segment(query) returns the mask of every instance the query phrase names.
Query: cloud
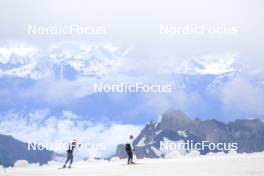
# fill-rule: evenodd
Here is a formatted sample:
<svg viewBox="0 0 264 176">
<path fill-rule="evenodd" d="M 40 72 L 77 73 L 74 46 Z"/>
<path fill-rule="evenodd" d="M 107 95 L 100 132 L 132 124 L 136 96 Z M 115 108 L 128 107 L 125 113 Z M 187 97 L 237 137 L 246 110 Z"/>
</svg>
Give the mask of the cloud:
<svg viewBox="0 0 264 176">
<path fill-rule="evenodd" d="M 38 54 L 38 49 L 29 45 L 23 44 L 19 43 L 13 43 L 13 45 L 11 46 L 1 46 L 0 49 L 0 64 L 5 64 L 9 62 L 12 64 L 22 63 L 25 62 L 29 62 L 34 57 L 36 57 L 37 52 Z M 12 55 L 17 55 L 15 56 L 19 58 L 16 60 L 12 60 Z"/>
<path fill-rule="evenodd" d="M 203 112 L 202 115 L 209 116 L 214 116 L 213 112 L 206 114 L 213 106 L 211 100 L 221 102 L 223 107 L 216 107 L 223 111 L 229 113 L 233 106 L 236 106 L 235 110 L 241 114 L 246 113 L 258 115 L 264 114 L 261 110 L 257 110 L 263 104 L 256 92 L 262 95 L 263 75 L 263 60 L 259 59 L 255 59 L 256 63 L 244 56 L 242 57 L 236 52 L 206 53 L 203 55 L 188 57 L 183 57 L 168 54 L 167 56 L 147 54 L 143 57 L 138 57 L 138 49 L 134 48 L 126 48 L 107 43 L 95 44 L 64 42 L 49 45 L 47 53 L 44 48 L 39 48 L 37 54 L 32 59 L 24 63 L 29 67 L 23 67 L 11 71 L 12 75 L 16 75 L 24 77 L 28 74 L 35 81 L 29 85 L 21 85 L 9 90 L 9 88 L 2 89 L 1 95 L 7 101 L 11 97 L 17 97 L 28 100 L 39 100 L 50 105 L 69 105 L 76 100 L 92 95 L 94 92 L 93 87 L 94 83 L 113 84 L 117 84 L 121 82 L 125 82 L 129 84 L 134 84 L 139 82 L 149 84 L 171 84 L 173 87 L 173 92 L 168 94 L 142 94 L 141 101 L 132 109 L 126 113 L 134 116 L 139 112 L 154 111 L 150 114 L 159 114 L 171 107 L 189 112 L 192 114 Z M 244 86 L 244 94 L 249 96 L 243 100 L 236 92 L 228 90 L 236 90 L 236 84 Z M 111 95 L 112 101 L 124 101 L 124 95 Z M 253 107 L 247 108 L 243 108 L 249 99 L 255 103 Z M 236 81 L 237 76 L 241 77 L 242 81 Z M 23 60 L 28 58 L 20 56 L 19 59 Z M 215 80 L 210 81 L 212 76 L 215 76 Z M 46 61 L 52 63 L 47 65 Z M 29 46 L 25 44 L 25 49 Z"/>
<path fill-rule="evenodd" d="M 32 99 L 40 99 L 45 102 L 49 103 L 51 105 L 65 105 L 70 104 L 73 100 L 90 95 L 93 93 L 93 80 L 85 78 L 81 78 L 73 81 L 65 80 L 66 79 L 58 80 L 46 80 L 36 81 L 34 85 L 30 87 L 25 88 L 21 88 L 19 96 L 23 98 Z"/>
<path fill-rule="evenodd" d="M 221 99 L 225 110 L 233 112 L 238 116 L 259 116 L 263 116 L 264 112 L 264 89 L 263 85 L 259 85 L 246 79 L 242 77 L 237 77 L 224 85 L 224 86 L 221 93 Z"/>
<path fill-rule="evenodd" d="M 2 115 L 2 120 L 0 120 L 0 133 L 10 135 L 20 140 L 27 142 L 29 141 L 46 143 L 44 142 L 54 142 L 59 141 L 68 143 L 73 139 L 77 139 L 81 143 L 102 143 L 105 145 L 106 149 L 102 151 L 96 151 L 92 153 L 86 150 L 80 151 L 80 155 L 84 158 L 85 157 L 97 156 L 98 157 L 107 157 L 113 155 L 118 144 L 126 142 L 129 135 L 133 133 L 136 137 L 142 128 L 142 126 L 138 125 L 120 124 L 122 123 L 108 121 L 106 122 L 92 122 L 69 111 L 65 111 L 61 114 L 57 116 L 51 115 L 47 109 L 40 110 L 36 110 L 25 114 L 12 111 Z M 63 151 L 57 151 L 60 152 L 65 152 Z"/>
</svg>

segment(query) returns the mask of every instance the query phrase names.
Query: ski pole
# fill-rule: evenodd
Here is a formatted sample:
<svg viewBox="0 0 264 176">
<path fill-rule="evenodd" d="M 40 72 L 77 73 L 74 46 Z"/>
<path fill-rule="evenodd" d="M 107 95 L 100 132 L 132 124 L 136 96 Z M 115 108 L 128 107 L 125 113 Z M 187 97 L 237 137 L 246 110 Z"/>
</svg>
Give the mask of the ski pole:
<svg viewBox="0 0 264 176">
<path fill-rule="evenodd" d="M 74 159 L 77 154 L 77 150 L 78 152 L 79 147 L 81 147 L 81 144 L 79 144 L 76 148 L 76 149 L 73 155 L 73 157 Z"/>
</svg>

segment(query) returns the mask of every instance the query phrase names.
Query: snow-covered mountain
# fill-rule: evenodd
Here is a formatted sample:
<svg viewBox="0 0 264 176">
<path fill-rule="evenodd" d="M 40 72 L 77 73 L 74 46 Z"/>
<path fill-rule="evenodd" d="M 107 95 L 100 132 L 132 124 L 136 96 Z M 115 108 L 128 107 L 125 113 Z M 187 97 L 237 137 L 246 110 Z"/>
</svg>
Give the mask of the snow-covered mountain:
<svg viewBox="0 0 264 176">
<path fill-rule="evenodd" d="M 41 79 L 45 77 L 58 69 L 61 75 L 71 71 L 82 76 L 103 76 L 109 73 L 113 67 L 120 66 L 120 62 L 127 53 L 129 49 L 125 50 L 112 45 L 95 45 L 91 46 L 87 45 L 78 45 L 67 43 L 60 43 L 49 47 L 47 51 L 41 50 L 37 48 L 26 46 L 18 46 L 0 45 L 0 76 L 10 75 L 20 77 L 29 77 L 33 79 Z M 173 69 L 172 73 L 183 75 L 222 75 L 233 72 L 237 72 L 241 69 L 234 54 L 227 54 L 222 56 L 213 56 L 209 55 L 181 61 L 179 64 L 177 61 L 177 67 Z"/>
<path fill-rule="evenodd" d="M 49 48 L 49 51 L 46 53 L 35 48 L 23 47 L 0 47 L 0 76 L 12 76 L 25 78 L 38 79 L 44 79 L 48 77 L 55 76 L 60 78 L 69 79 L 76 76 L 101 77 L 109 73 L 113 67 L 118 66 L 119 59 L 126 52 L 120 50 L 116 47 L 110 45 L 100 46 L 78 46 L 66 44 L 59 45 L 55 45 Z"/>
<path fill-rule="evenodd" d="M 110 75 L 121 67 L 125 70 L 126 64 L 130 64 L 124 59 L 128 51 L 111 45 L 95 46 L 86 46 L 63 43 L 49 47 L 48 51 L 43 51 L 33 47 L 21 46 L 12 47 L 4 45 L 0 47 L 0 77 L 7 76 L 36 80 L 45 79 L 59 79 L 74 80 L 80 77 L 101 78 Z M 205 56 L 187 60 L 183 60 L 176 65 L 171 72 L 174 76 L 175 80 L 184 88 L 188 89 L 199 88 L 216 87 L 240 74 L 242 67 L 238 62 L 235 55 L 229 54 L 222 56 Z"/>
<path fill-rule="evenodd" d="M 263 89 L 261 76 L 254 80 L 247 76 L 247 69 L 236 56 L 232 54 L 203 56 L 190 59 L 182 59 L 178 60 L 174 58 L 137 58 L 133 51 L 110 45 L 87 45 L 68 43 L 64 43 L 53 45 L 43 49 L 25 46 L 14 46 L 0 43 L 0 80 L 2 84 L 0 86 L 4 93 L 0 94 L 1 99 L 7 100 L 0 105 L 0 111 L 6 111 L 12 109 L 16 110 L 31 111 L 32 107 L 40 109 L 51 108 L 51 111 L 59 112 L 65 109 L 70 110 L 83 116 L 97 116 L 99 112 L 101 117 L 105 116 L 114 119 L 119 116 L 121 118 L 116 120 L 128 119 L 133 116 L 143 117 L 142 124 L 149 120 L 154 116 L 169 108 L 174 107 L 181 109 L 194 116 L 209 118 L 209 117 L 229 119 L 230 117 L 235 118 L 241 116 L 244 118 L 248 116 L 253 117 L 259 117 L 264 113 L 261 109 L 263 101 L 261 100 Z M 134 94 L 124 93 L 122 99 L 113 98 L 110 94 L 94 94 L 93 85 L 96 81 L 111 84 L 126 82 L 133 84 L 140 82 L 151 84 L 161 83 L 162 84 L 171 84 L 173 88 L 173 92 L 169 94 Z M 241 82 L 245 88 L 246 98 L 241 98 L 235 94 L 237 87 Z M 247 102 L 251 101 L 252 96 L 256 101 L 255 108 L 240 108 L 248 105 Z M 156 112 L 152 112 L 151 108 L 156 106 L 161 103 Z M 238 105 L 235 110 L 232 106 L 234 101 Z M 99 111 L 96 109 L 104 109 L 104 111 Z M 88 111 L 86 106 L 91 107 Z M 51 104 L 56 106 L 56 110 Z M 127 98 L 132 101 L 126 101 Z M 101 102 L 97 104 L 93 102 Z M 150 119 L 143 119 L 146 117 Z"/>
<path fill-rule="evenodd" d="M 220 75 L 236 71 L 238 71 L 239 67 L 238 62 L 236 58 L 236 55 L 232 54 L 228 54 L 219 56 L 215 55 L 208 55 L 196 58 L 186 61 L 184 61 L 179 69 L 179 73 L 185 74 L 189 74 L 198 75 L 196 74 L 205 75 Z"/>
</svg>

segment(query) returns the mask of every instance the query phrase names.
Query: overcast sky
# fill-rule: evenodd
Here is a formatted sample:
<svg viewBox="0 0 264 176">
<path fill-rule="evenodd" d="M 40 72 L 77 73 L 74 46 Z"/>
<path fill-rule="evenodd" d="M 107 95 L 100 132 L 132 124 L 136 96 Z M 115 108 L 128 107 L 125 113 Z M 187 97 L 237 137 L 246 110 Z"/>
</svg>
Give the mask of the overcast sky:
<svg viewBox="0 0 264 176">
<path fill-rule="evenodd" d="M 132 108 L 123 116 L 110 117 L 111 125 L 92 122 L 85 120 L 74 128 L 76 112 L 64 110 L 60 115 L 54 116 L 52 112 L 34 109 L 26 115 L 20 112 L 13 112 L 8 103 L 15 106 L 19 104 L 17 98 L 24 98 L 28 106 L 32 102 L 27 100 L 29 94 L 33 102 L 47 101 L 51 106 L 58 99 L 68 103 L 74 100 L 90 95 L 87 85 L 94 81 L 89 78 L 83 77 L 73 80 L 37 80 L 34 86 L 26 86 L 22 88 L 15 81 L 1 84 L 0 94 L 1 106 L 0 133 L 15 135 L 21 140 L 36 139 L 43 135 L 44 141 L 54 140 L 53 134 L 57 132 L 59 137 L 65 137 L 64 133 L 60 133 L 55 126 L 49 124 L 54 121 L 67 131 L 77 135 L 84 140 L 106 141 L 110 148 L 105 154 L 113 153 L 116 143 L 125 141 L 129 133 L 137 134 L 144 124 L 136 125 L 128 125 L 120 124 L 113 121 L 122 121 L 124 116 L 135 118 L 134 122 L 144 123 L 147 119 L 141 120 L 137 113 L 151 111 L 158 115 L 171 107 L 185 110 L 192 109 L 193 117 L 212 118 L 225 121 L 233 120 L 237 118 L 246 118 L 257 117 L 263 120 L 264 114 L 264 51 L 263 46 L 264 32 L 264 2 L 260 0 L 170 0 L 144 0 L 134 0 L 129 2 L 122 0 L 93 0 L 0 0 L 0 61 L 11 58 L 11 52 L 22 54 L 23 59 L 33 58 L 33 62 L 41 58 L 51 58 L 52 53 L 41 54 L 52 46 L 57 46 L 59 52 L 69 51 L 73 58 L 80 55 L 87 56 L 80 46 L 98 44 L 102 46 L 108 45 L 129 53 L 121 57 L 114 52 L 112 60 L 113 70 L 103 81 L 113 82 L 125 79 L 132 82 L 139 81 L 163 81 L 175 84 L 176 91 L 169 95 L 151 94 L 145 94 L 137 101 L 132 96 L 124 97 L 116 95 L 110 98 L 109 108 L 104 102 L 87 108 L 87 103 L 79 107 L 87 111 L 92 107 L 99 114 L 103 105 L 111 111 L 119 110 L 123 105 Z M 191 93 L 180 87 L 172 76 L 182 62 L 191 59 L 206 61 L 211 67 L 214 63 L 224 63 L 224 69 L 239 68 L 243 64 L 242 70 L 237 77 L 214 89 L 198 91 L 199 87 L 194 87 Z M 56 24 L 67 25 L 94 26 L 105 26 L 106 35 L 28 35 L 28 25 L 51 26 Z M 160 35 L 160 25 L 164 26 L 183 27 L 189 25 L 200 26 L 205 25 L 213 27 L 236 28 L 236 34 L 171 35 Z M 104 61 L 97 71 L 104 71 L 108 66 Z M 216 108 L 206 98 L 217 98 Z M 115 141 L 109 140 L 109 133 L 114 136 L 121 134 Z M 21 49 L 11 48 L 18 43 L 22 45 Z M 42 128 L 38 125 L 42 119 L 46 119 Z M 224 114 L 217 114 L 214 108 L 218 109 Z M 88 128 L 82 128 L 84 124 L 91 124 Z M 206 97 L 201 96 L 202 91 L 206 91 Z M 64 45 L 63 42 L 70 42 L 70 45 Z M 144 117 L 153 119 L 157 116 Z M 20 126 L 13 125 L 19 121 Z M 33 133 L 34 129 L 38 133 Z"/>
<path fill-rule="evenodd" d="M 187 56 L 201 54 L 208 52 L 220 52 L 228 50 L 232 50 L 259 55 L 261 51 L 260 45 L 255 44 L 260 43 L 263 36 L 263 20 L 260 20 L 264 13 L 262 9 L 263 3 L 261 0 L 242 1 L 236 0 L 225 0 L 217 1 L 203 0 L 199 1 L 191 0 L 179 1 L 175 0 L 155 1 L 141 1 L 137 0 L 129 2 L 120 0 L 110 1 L 60 0 L 48 0 L 44 1 L 28 0 L 19 1 L 13 0 L 1 0 L 0 13 L 0 38 L 3 40 L 17 40 L 39 44 L 44 44 L 68 40 L 91 42 L 113 42 L 123 46 L 135 46 L 140 53 L 144 53 L 139 48 L 143 48 L 145 54 L 150 54 L 153 49 L 158 49 L 155 55 L 167 53 L 180 56 Z M 27 35 L 27 25 L 41 25 L 66 24 L 89 25 L 102 25 L 106 27 L 107 34 L 103 36 L 33 36 Z M 182 26 L 188 24 L 222 26 L 230 27 L 235 26 L 238 30 L 238 35 L 206 35 L 200 36 L 194 35 L 190 36 L 178 35 L 163 36 L 159 34 L 159 30 L 160 24 L 175 26 Z"/>
</svg>

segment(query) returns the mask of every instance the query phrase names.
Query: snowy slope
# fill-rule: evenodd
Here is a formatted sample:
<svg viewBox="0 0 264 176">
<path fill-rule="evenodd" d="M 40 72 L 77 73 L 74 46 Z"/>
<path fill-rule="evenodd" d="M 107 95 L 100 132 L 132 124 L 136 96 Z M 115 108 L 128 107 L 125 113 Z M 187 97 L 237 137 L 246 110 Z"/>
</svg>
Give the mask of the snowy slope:
<svg viewBox="0 0 264 176">
<path fill-rule="evenodd" d="M 263 153 L 257 153 L 255 154 L 236 155 L 224 156 L 213 156 L 191 157 L 172 159 L 149 159 L 137 160 L 138 165 L 127 166 L 125 160 L 115 161 L 107 162 L 109 161 L 88 161 L 76 163 L 73 169 L 64 169 L 58 170 L 57 168 L 61 166 L 57 164 L 53 165 L 40 167 L 35 166 L 23 168 L 8 168 L 7 171 L 8 176 L 29 176 L 33 175 L 44 176 L 85 176 L 89 175 L 96 176 L 136 176 L 144 176 L 148 175 L 157 176 L 173 176 L 177 175 L 196 176 L 248 176 L 254 175 L 255 176 L 260 176 L 264 175 L 264 171 L 263 164 L 264 160 Z"/>
</svg>

